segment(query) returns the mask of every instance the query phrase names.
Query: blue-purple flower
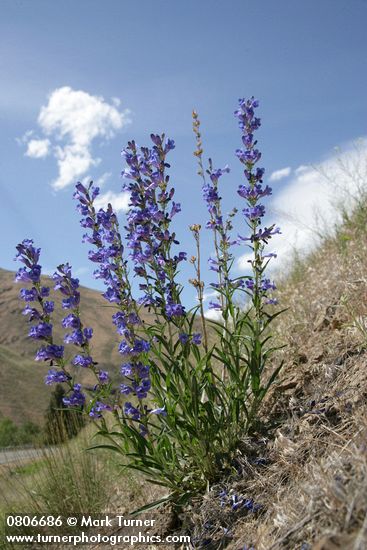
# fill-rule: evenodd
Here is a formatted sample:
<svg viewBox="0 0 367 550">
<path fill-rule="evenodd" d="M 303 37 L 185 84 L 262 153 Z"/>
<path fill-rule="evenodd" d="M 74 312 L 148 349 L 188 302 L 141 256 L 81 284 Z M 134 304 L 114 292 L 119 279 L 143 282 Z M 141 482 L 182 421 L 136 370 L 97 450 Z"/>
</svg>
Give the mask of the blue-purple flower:
<svg viewBox="0 0 367 550">
<path fill-rule="evenodd" d="M 64 348 L 63 346 L 55 345 L 51 344 L 53 345 L 49 345 L 41 347 L 37 352 L 35 358 L 36 361 L 51 361 L 55 360 L 60 359 L 63 357 L 64 352 Z"/>
<path fill-rule="evenodd" d="M 52 385 L 52 384 L 68 382 L 71 378 L 71 376 L 67 374 L 63 371 L 57 371 L 54 369 L 50 369 L 47 374 L 45 378 L 45 384 L 48 385 Z"/>
<path fill-rule="evenodd" d="M 103 410 L 104 411 L 111 411 L 112 407 L 111 406 L 107 404 L 97 400 L 96 402 L 91 408 L 89 412 L 89 416 L 92 418 L 96 418 L 98 419 L 102 417 Z"/>
<path fill-rule="evenodd" d="M 130 417 L 134 420 L 140 420 L 141 416 L 140 410 L 133 406 L 131 402 L 126 402 L 124 405 L 124 414 L 129 417 Z"/>
<path fill-rule="evenodd" d="M 79 366 L 85 368 L 91 367 L 94 363 L 92 358 L 91 356 L 78 354 L 73 358 L 72 362 L 74 366 Z"/>
<path fill-rule="evenodd" d="M 70 407 L 82 407 L 84 404 L 86 399 L 85 395 L 81 390 L 81 385 L 79 384 L 75 384 L 72 390 L 67 396 L 63 398 L 63 402 L 65 406 Z"/>
<path fill-rule="evenodd" d="M 29 333 L 29 337 L 42 340 L 42 339 L 47 340 L 51 338 L 52 334 L 52 325 L 53 324 L 42 321 L 39 324 L 31 327 Z"/>
</svg>

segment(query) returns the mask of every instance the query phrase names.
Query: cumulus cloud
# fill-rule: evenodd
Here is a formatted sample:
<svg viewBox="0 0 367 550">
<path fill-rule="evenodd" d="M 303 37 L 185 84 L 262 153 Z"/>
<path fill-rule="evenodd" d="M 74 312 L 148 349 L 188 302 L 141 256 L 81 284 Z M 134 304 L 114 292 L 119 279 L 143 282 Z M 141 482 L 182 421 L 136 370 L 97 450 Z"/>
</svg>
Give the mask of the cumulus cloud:
<svg viewBox="0 0 367 550">
<path fill-rule="evenodd" d="M 205 319 L 206 317 L 207 319 L 219 322 L 223 321 L 223 318 L 222 313 L 220 310 L 210 309 L 204 312 Z"/>
<path fill-rule="evenodd" d="M 291 168 L 290 167 L 286 167 L 272 172 L 269 178 L 269 181 L 273 182 L 278 181 L 285 178 L 289 176 L 291 172 Z"/>
<path fill-rule="evenodd" d="M 269 267 L 277 268 L 285 266 L 293 250 L 297 250 L 301 254 L 307 253 L 318 244 L 323 236 L 332 234 L 335 227 L 340 222 L 342 210 L 351 211 L 360 197 L 367 192 L 367 140 L 362 139 L 340 151 L 335 152 L 315 167 L 302 165 L 294 172 L 294 176 L 286 187 L 279 192 L 275 194 L 267 209 L 268 213 L 267 224 L 275 223 L 281 227 L 282 234 L 274 236 L 268 246 L 269 252 L 276 251 L 278 255 L 278 259 L 269 263 Z M 245 254 L 238 259 L 238 266 L 241 271 L 248 270 L 251 254 Z"/>
<path fill-rule="evenodd" d="M 112 138 L 124 127 L 130 122 L 128 110 L 120 111 L 120 101 L 114 97 L 109 104 L 103 97 L 93 95 L 81 90 L 75 90 L 68 86 L 64 86 L 53 91 L 48 98 L 48 103 L 41 108 L 38 118 L 38 125 L 44 137 L 40 139 L 31 139 L 28 143 L 26 155 L 35 158 L 41 158 L 51 151 L 58 164 L 58 175 L 52 184 L 55 190 L 65 188 L 86 175 L 90 168 L 95 167 L 100 163 L 101 159 L 92 155 L 92 145 L 97 140 L 107 140 Z"/>
<path fill-rule="evenodd" d="M 98 196 L 95 200 L 94 204 L 96 209 L 102 208 L 106 208 L 110 202 L 115 212 L 125 212 L 128 210 L 129 206 L 130 197 L 129 193 L 125 192 L 119 193 L 115 193 L 111 191 L 110 191 Z"/>
<path fill-rule="evenodd" d="M 50 147 L 50 143 L 49 139 L 31 139 L 27 145 L 27 150 L 25 155 L 34 158 L 42 158 L 46 157 L 49 153 Z"/>
</svg>

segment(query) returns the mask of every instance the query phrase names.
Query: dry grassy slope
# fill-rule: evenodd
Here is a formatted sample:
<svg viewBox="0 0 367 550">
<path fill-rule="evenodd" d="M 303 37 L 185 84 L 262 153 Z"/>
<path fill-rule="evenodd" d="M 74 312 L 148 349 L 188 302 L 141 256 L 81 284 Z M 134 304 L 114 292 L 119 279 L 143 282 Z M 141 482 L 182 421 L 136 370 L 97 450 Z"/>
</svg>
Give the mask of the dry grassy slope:
<svg viewBox="0 0 367 550">
<path fill-rule="evenodd" d="M 43 384 L 43 378 L 48 369 L 44 365 L 33 361 L 34 352 L 38 348 L 37 343 L 27 338 L 28 328 L 26 317 L 21 314 L 23 303 L 18 299 L 19 291 L 22 285 L 14 282 L 14 273 L 0 269 L 0 395 L 0 412 L 18 422 L 28 419 L 36 421 L 42 421 L 44 412 L 49 400 L 51 389 Z M 121 362 L 117 349 L 118 337 L 111 322 L 112 310 L 98 292 L 85 288 L 81 288 L 81 307 L 83 320 L 86 326 L 94 327 L 93 348 L 93 356 L 100 364 L 100 368 L 117 372 L 117 367 Z M 64 312 L 58 306 L 55 315 L 55 341 L 60 341 L 62 334 L 60 326 L 60 322 Z M 81 369 L 80 374 L 83 382 L 90 382 L 88 371 Z M 60 303 L 58 295 L 55 300 Z"/>
<path fill-rule="evenodd" d="M 252 498 L 264 507 L 258 515 L 235 512 L 220 507 L 218 497 L 209 495 L 193 515 L 196 536 L 217 539 L 208 547 L 217 548 L 219 539 L 231 550 L 253 547 L 257 550 L 365 550 L 367 546 L 367 274 L 367 212 L 363 208 L 338 231 L 336 238 L 329 239 L 305 261 L 298 262 L 290 276 L 284 280 L 279 292 L 280 304 L 290 309 L 280 319 L 277 327 L 278 337 L 287 346 L 282 353 L 285 362 L 281 384 L 268 398 L 264 410 L 265 417 L 278 421 L 278 426 L 265 437 L 248 441 L 243 456 L 243 474 L 235 481 L 225 480 L 223 485 L 237 494 Z M 256 466 L 248 459 L 249 453 L 266 459 L 267 466 Z M 233 538 L 223 538 L 223 526 L 230 529 Z M 208 531 L 204 522 L 212 523 L 214 527 Z"/>
</svg>

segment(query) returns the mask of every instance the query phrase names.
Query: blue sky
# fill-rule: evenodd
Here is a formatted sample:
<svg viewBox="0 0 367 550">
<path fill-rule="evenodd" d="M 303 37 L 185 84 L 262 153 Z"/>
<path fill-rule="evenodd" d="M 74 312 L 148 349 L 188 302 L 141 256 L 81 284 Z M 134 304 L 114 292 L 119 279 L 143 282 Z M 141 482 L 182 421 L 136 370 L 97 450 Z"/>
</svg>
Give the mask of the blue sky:
<svg viewBox="0 0 367 550">
<path fill-rule="evenodd" d="M 0 91 L 0 185 L 2 194 L 0 224 L 0 267 L 15 270 L 13 259 L 15 243 L 30 236 L 43 248 L 42 264 L 49 272 L 59 263 L 69 260 L 86 286 L 98 287 L 87 259 L 87 247 L 80 242 L 81 232 L 72 196 L 72 181 L 86 177 L 104 181 L 102 192 L 117 194 L 121 187 L 120 173 L 123 168 L 120 152 L 130 137 L 142 145 L 147 144 L 150 132 L 164 132 L 175 140 L 176 148 L 171 154 L 171 176 L 183 212 L 174 220 L 183 248 L 191 252 L 193 245 L 187 228 L 190 223 L 203 223 L 206 217 L 193 155 L 194 142 L 191 126 L 191 110 L 197 109 L 201 117 L 205 153 L 213 158 L 215 166 L 231 165 L 231 173 L 223 178 L 222 194 L 228 209 L 240 203 L 236 190 L 241 181 L 241 167 L 233 152 L 240 144 L 240 134 L 233 115 L 238 97 L 255 95 L 261 102 L 260 114 L 263 124 L 258 137 L 268 180 L 274 172 L 274 195 L 268 212 L 274 222 L 277 212 L 286 229 L 279 244 L 284 254 L 298 243 L 311 242 L 302 228 L 312 232 L 312 216 L 316 202 L 328 213 L 327 198 L 333 190 L 318 198 L 318 176 L 309 167 L 320 163 L 333 171 L 334 147 L 339 146 L 349 154 L 353 140 L 366 135 L 367 43 L 367 2 L 363 0 L 264 0 L 260 2 L 245 0 L 165 1 L 86 0 L 54 2 L 47 0 L 2 0 L 0 27 L 2 85 Z M 308 203 L 307 218 L 296 221 L 294 216 L 301 215 L 312 191 L 314 202 Z M 183 282 L 193 275 L 189 263 L 182 272 Z M 212 249 L 208 233 L 203 241 L 208 256 Z M 195 292 L 188 286 L 184 298 L 191 303 Z M 84 125 L 84 105 L 90 119 Z M 244 263 L 239 262 L 235 267 L 240 273 Z"/>
</svg>

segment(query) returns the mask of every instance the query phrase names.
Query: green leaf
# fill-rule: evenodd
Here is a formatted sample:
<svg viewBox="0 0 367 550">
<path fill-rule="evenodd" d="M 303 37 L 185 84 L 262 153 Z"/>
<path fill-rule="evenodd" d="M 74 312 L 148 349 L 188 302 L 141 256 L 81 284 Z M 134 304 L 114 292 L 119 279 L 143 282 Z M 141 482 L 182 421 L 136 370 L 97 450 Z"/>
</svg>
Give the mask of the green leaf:
<svg viewBox="0 0 367 550">
<path fill-rule="evenodd" d="M 133 512 L 129 513 L 130 516 L 135 516 L 147 511 L 155 509 L 161 506 L 166 503 L 174 501 L 175 497 L 175 495 L 174 494 L 170 494 L 160 499 L 146 505 L 133 511 Z"/>
<path fill-rule="evenodd" d="M 104 449 L 116 452 L 125 456 L 125 454 L 120 447 L 111 445 L 103 444 L 99 445 L 97 445 L 88 447 L 86 450 Z"/>
</svg>

